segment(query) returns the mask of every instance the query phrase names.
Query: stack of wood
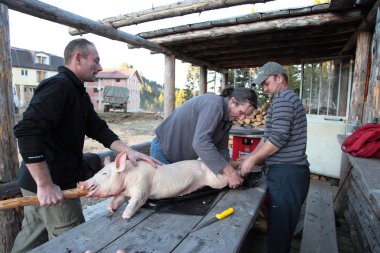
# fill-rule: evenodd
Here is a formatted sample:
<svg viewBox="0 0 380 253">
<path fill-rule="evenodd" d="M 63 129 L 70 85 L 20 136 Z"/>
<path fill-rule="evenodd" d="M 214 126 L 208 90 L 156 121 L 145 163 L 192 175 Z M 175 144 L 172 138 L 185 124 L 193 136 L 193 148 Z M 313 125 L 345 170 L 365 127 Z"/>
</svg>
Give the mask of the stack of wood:
<svg viewBox="0 0 380 253">
<path fill-rule="evenodd" d="M 270 105 L 269 103 L 265 103 L 260 107 L 258 109 L 254 110 L 252 114 L 248 116 L 245 116 L 244 119 L 240 120 L 240 119 L 233 121 L 234 126 L 235 125 L 246 126 L 253 126 L 253 127 L 265 125 L 267 110 L 268 109 Z"/>
</svg>

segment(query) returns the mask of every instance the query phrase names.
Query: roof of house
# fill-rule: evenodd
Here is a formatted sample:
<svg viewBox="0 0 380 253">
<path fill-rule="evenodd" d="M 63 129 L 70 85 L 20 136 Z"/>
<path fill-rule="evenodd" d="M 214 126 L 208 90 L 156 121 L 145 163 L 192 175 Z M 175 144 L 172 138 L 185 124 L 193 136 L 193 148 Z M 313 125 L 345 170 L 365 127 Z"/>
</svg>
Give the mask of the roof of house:
<svg viewBox="0 0 380 253">
<path fill-rule="evenodd" d="M 58 67 L 62 65 L 64 65 L 64 61 L 63 57 L 61 57 L 54 55 L 41 51 L 36 51 L 18 48 L 12 47 L 11 50 L 12 63 L 12 67 L 16 67 L 45 70 L 56 71 L 57 71 Z M 50 65 L 44 64 L 35 63 L 34 61 L 34 57 L 36 53 L 41 53 L 49 56 L 50 58 Z"/>
<path fill-rule="evenodd" d="M 128 79 L 132 76 L 136 74 L 137 78 L 142 82 L 139 72 L 135 69 L 129 68 L 124 68 L 126 69 L 116 70 L 106 70 L 99 72 L 96 76 L 96 78 L 103 79 Z"/>
</svg>

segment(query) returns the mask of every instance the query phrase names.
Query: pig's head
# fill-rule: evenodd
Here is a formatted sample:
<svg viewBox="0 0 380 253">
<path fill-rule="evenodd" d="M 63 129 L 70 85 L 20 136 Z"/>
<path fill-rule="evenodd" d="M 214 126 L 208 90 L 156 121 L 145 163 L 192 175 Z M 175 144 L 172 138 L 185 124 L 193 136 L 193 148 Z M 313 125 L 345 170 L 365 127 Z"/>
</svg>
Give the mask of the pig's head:
<svg viewBox="0 0 380 253">
<path fill-rule="evenodd" d="M 78 188 L 83 189 L 89 189 L 92 191 L 86 196 L 91 197 L 108 197 L 115 196 L 119 194 L 125 190 L 125 184 L 124 180 L 127 174 L 127 169 L 131 166 L 130 162 L 126 160 L 126 153 L 121 153 L 116 157 L 115 162 L 111 163 L 109 157 L 106 157 L 104 161 L 105 167 L 98 172 L 91 178 L 83 182 L 78 182 Z"/>
</svg>

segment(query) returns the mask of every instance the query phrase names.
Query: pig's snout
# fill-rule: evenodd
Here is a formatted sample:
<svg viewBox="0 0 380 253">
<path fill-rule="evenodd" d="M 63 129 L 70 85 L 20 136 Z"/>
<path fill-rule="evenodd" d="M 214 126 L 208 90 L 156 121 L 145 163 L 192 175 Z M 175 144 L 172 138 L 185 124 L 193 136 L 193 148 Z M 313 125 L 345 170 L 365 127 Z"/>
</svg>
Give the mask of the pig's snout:
<svg viewBox="0 0 380 253">
<path fill-rule="evenodd" d="M 82 189 L 87 189 L 91 191 L 85 196 L 90 197 L 95 197 L 99 194 L 96 194 L 96 193 L 98 189 L 99 188 L 97 184 L 93 183 L 84 182 L 80 182 L 77 184 L 77 188 Z"/>
</svg>

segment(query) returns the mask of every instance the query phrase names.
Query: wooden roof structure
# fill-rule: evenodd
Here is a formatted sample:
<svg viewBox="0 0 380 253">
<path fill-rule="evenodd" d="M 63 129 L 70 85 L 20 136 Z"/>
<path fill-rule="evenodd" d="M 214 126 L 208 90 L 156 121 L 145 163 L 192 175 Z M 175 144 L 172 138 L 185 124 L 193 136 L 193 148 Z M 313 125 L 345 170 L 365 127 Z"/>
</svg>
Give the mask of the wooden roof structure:
<svg viewBox="0 0 380 253">
<path fill-rule="evenodd" d="M 268 61 L 276 61 L 284 65 L 301 63 L 302 59 L 307 58 L 340 56 L 354 53 L 358 29 L 369 31 L 373 28 L 376 16 L 377 0 L 331 0 L 330 4 L 317 5 L 310 7 L 277 11 L 269 13 L 258 13 L 226 19 L 178 26 L 132 35 L 117 29 L 121 27 L 144 22 L 239 5 L 267 2 L 269 0 L 189 0 L 105 19 L 99 22 L 93 21 L 77 15 L 35 0 L 0 0 L 11 9 L 72 27 L 69 34 L 76 35 L 89 32 L 115 40 L 123 41 L 129 44 L 129 48 L 145 48 L 154 52 L 173 56 L 177 59 L 223 73 L 229 69 L 260 66 Z"/>
<path fill-rule="evenodd" d="M 257 13 L 239 17 L 180 26 L 137 34 L 138 36 L 164 47 L 174 52 L 179 52 L 196 60 L 205 62 L 220 69 L 231 69 L 261 66 L 268 61 L 276 61 L 284 65 L 295 64 L 300 64 L 303 58 L 316 58 L 330 56 L 340 56 L 353 53 L 355 48 L 355 34 L 359 26 L 363 23 L 364 28 L 369 30 L 375 19 L 374 10 L 371 14 L 370 23 L 365 21 L 372 6 L 368 5 L 355 6 L 351 5 L 345 6 L 340 9 L 331 9 L 331 5 L 325 4 L 298 9 L 277 11 L 270 13 Z"/>
</svg>

